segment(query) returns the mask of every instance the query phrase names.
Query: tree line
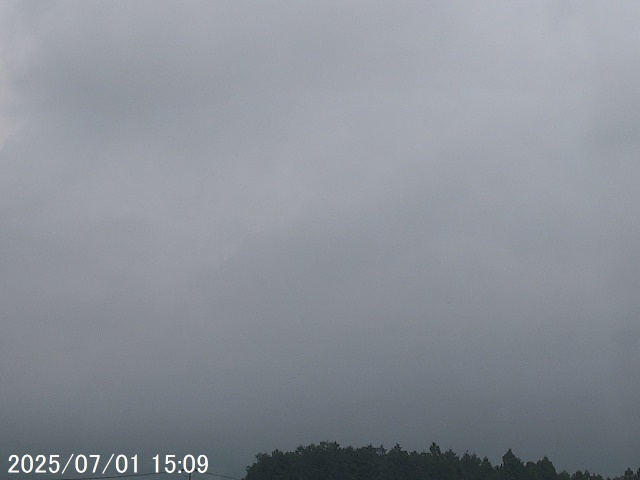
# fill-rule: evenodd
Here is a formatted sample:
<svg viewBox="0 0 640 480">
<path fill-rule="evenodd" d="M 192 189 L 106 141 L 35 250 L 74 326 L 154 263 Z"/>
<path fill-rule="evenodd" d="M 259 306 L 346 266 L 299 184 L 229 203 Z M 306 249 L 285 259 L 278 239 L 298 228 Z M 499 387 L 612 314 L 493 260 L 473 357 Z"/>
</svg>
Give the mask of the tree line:
<svg viewBox="0 0 640 480">
<path fill-rule="evenodd" d="M 629 468 L 620 476 L 611 478 L 580 470 L 572 474 L 565 471 L 557 472 L 553 464 L 546 456 L 536 462 L 529 461 L 525 463 L 509 449 L 502 458 L 502 464 L 493 466 L 487 458 L 467 453 L 460 457 L 450 449 L 444 452 L 433 442 L 428 452 L 406 451 L 397 444 L 391 449 L 369 445 L 361 448 L 343 447 L 336 442 L 322 442 L 317 445 L 300 446 L 293 452 L 274 451 L 270 454 L 262 453 L 256 455 L 256 461 L 247 468 L 246 480 L 640 480 L 640 468 L 635 472 Z"/>
</svg>

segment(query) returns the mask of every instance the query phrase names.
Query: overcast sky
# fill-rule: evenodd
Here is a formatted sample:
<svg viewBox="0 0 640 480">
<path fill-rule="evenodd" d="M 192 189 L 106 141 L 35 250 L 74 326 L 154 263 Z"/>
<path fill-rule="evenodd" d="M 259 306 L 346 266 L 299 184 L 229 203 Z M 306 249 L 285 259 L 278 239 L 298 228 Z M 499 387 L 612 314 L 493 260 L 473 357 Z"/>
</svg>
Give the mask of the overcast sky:
<svg viewBox="0 0 640 480">
<path fill-rule="evenodd" d="M 242 477 L 255 454 L 333 439 L 344 445 L 395 445 L 420 452 L 433 442 L 462 454 L 468 450 L 499 464 L 508 447 L 525 461 L 549 457 L 557 468 L 617 475 L 640 465 L 640 4 L 634 2 L 158 2 L 3 2 L 0 6 L 0 447 L 3 457 L 16 453 L 206 453 L 216 471 Z"/>
</svg>

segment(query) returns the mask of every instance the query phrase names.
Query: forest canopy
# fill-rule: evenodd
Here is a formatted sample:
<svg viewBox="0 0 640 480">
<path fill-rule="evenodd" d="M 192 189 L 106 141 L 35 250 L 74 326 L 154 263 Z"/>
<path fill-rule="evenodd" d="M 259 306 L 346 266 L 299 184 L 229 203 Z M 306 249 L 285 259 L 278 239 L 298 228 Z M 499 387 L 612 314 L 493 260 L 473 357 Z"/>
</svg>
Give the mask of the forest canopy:
<svg viewBox="0 0 640 480">
<path fill-rule="evenodd" d="M 376 447 L 370 445 L 358 448 L 340 446 L 337 442 L 324 441 L 316 445 L 300 446 L 293 452 L 274 451 L 270 454 L 262 453 L 256 455 L 256 461 L 247 468 L 246 480 L 517 480 L 605 480 L 601 475 L 579 470 L 572 474 L 565 471 L 557 472 L 552 462 L 545 456 L 541 460 L 524 462 L 509 449 L 503 456 L 501 465 L 493 466 L 489 460 L 467 452 L 460 456 L 450 449 L 444 452 L 434 442 L 427 452 L 405 451 L 399 444 L 388 450 L 382 446 Z M 640 480 L 640 467 L 635 472 L 629 467 L 622 475 L 607 480 Z"/>
</svg>

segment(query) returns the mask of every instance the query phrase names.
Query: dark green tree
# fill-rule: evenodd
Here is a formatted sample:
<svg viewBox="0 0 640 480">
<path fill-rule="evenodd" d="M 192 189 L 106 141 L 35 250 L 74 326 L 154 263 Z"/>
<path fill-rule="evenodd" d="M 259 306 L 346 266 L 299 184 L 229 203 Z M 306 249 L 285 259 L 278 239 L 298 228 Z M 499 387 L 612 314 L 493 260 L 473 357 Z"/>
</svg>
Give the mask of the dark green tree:
<svg viewBox="0 0 640 480">
<path fill-rule="evenodd" d="M 564 471 L 557 473 L 555 468 L 546 455 L 541 461 L 524 463 L 509 449 L 502 458 L 502 464 L 494 468 L 486 457 L 481 460 L 477 455 L 466 452 L 461 458 L 450 449 L 443 453 L 437 444 L 432 443 L 428 452 L 406 452 L 398 443 L 388 451 L 383 446 L 377 447 L 370 445 L 360 448 L 342 447 L 336 442 L 323 441 L 316 445 L 300 446 L 293 452 L 283 452 L 275 449 L 271 454 L 259 453 L 254 463 L 247 468 L 246 480 L 603 480 L 602 476 L 579 470 L 572 475 Z M 637 472 L 627 468 L 623 475 L 608 480 L 640 480 L 640 467 Z"/>
</svg>

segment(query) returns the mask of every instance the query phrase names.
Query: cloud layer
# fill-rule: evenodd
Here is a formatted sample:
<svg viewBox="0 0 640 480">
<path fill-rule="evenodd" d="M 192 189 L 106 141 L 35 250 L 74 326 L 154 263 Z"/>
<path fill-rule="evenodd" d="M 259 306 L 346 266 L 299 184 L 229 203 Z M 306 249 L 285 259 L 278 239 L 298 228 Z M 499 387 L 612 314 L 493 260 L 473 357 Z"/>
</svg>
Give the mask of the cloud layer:
<svg viewBox="0 0 640 480">
<path fill-rule="evenodd" d="M 13 453 L 103 452 L 207 453 L 217 470 L 241 476 L 255 453 L 328 439 L 358 446 L 369 443 L 423 450 L 433 442 L 461 453 L 468 450 L 498 461 L 509 446 L 522 458 L 536 460 L 547 454 L 558 467 L 617 475 L 640 458 L 640 296 L 639 182 L 640 74 L 640 9 L 634 5 L 492 3 L 482 9 L 472 3 L 264 3 L 253 5 L 202 2 L 6 3 L 1 8 L 0 222 L 1 316 L 0 356 L 2 451 Z"/>
</svg>

